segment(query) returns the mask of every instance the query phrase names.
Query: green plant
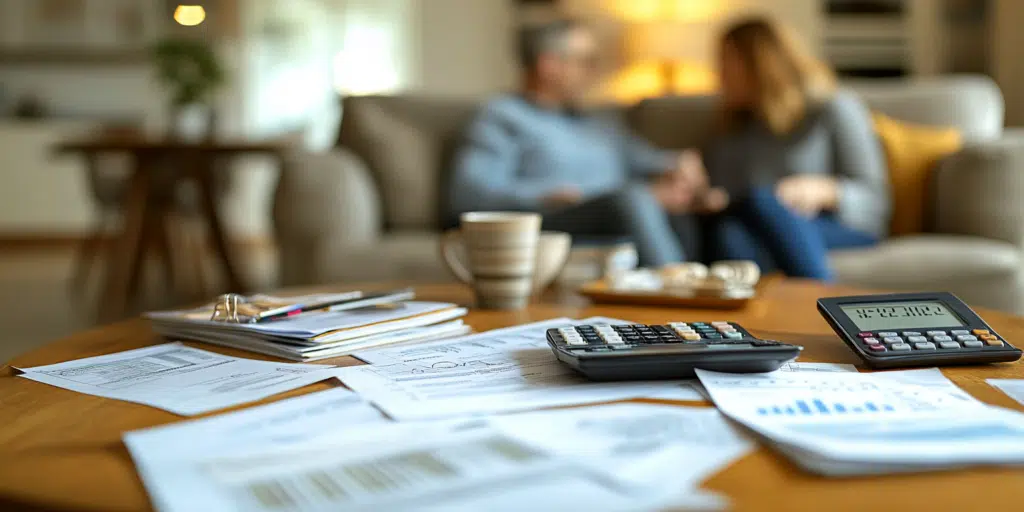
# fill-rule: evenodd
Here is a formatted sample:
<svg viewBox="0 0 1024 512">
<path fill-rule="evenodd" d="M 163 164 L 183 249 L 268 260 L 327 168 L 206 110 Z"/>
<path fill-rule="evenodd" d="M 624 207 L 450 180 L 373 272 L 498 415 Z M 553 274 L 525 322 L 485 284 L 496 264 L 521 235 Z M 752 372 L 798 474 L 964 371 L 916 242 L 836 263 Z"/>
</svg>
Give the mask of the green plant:
<svg viewBox="0 0 1024 512">
<path fill-rule="evenodd" d="M 213 94 L 225 81 L 225 72 L 214 50 L 208 43 L 197 39 L 177 38 L 169 38 L 160 41 L 154 46 L 152 51 L 157 77 L 171 92 L 170 104 L 176 108 L 195 103 L 207 103 Z"/>
</svg>

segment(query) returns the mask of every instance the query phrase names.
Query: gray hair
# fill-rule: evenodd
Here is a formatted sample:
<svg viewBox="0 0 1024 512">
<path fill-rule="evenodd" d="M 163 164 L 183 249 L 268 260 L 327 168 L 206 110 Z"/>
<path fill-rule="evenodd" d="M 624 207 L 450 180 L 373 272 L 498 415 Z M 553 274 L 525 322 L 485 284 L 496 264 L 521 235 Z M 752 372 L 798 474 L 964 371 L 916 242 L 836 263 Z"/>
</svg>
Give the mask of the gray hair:
<svg viewBox="0 0 1024 512">
<path fill-rule="evenodd" d="M 520 29 L 518 35 L 518 55 L 520 66 L 524 69 L 530 70 L 535 67 L 540 57 L 545 54 L 563 51 L 567 37 L 572 31 L 584 26 L 580 21 L 568 18 L 562 18 L 556 20 L 525 26 Z"/>
</svg>

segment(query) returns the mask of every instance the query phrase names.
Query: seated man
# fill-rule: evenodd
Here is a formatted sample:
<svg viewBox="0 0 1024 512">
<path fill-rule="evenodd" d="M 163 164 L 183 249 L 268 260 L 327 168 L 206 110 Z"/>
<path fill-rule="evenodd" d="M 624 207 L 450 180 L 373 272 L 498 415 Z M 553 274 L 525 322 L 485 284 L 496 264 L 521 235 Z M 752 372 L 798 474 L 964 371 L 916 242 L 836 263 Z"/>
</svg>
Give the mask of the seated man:
<svg viewBox="0 0 1024 512">
<path fill-rule="evenodd" d="M 543 228 L 568 232 L 577 235 L 627 235 L 636 244 L 642 265 L 655 266 L 698 258 L 696 224 L 688 212 L 705 197 L 706 177 L 699 156 L 693 152 L 660 151 L 620 129 L 615 123 L 577 111 L 578 101 L 593 77 L 596 43 L 592 34 L 579 23 L 563 20 L 525 29 L 520 35 L 519 52 L 524 75 L 521 92 L 495 99 L 486 104 L 468 129 L 467 139 L 456 154 L 451 196 L 453 214 L 479 210 L 539 211 L 544 217 Z"/>
</svg>

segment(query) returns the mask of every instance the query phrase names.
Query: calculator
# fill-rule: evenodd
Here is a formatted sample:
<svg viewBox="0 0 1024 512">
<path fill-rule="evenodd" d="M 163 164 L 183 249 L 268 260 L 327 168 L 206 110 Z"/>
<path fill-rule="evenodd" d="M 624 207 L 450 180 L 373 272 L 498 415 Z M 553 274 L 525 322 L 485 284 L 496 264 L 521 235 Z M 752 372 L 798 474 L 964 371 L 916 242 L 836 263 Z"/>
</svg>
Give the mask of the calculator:
<svg viewBox="0 0 1024 512">
<path fill-rule="evenodd" d="M 581 325 L 550 329 L 546 333 L 547 340 L 558 360 L 590 379 L 603 381 L 620 380 L 682 379 L 695 377 L 695 368 L 734 373 L 772 372 L 798 356 L 803 347 L 755 337 L 740 325 L 724 321 L 708 322 L 675 322 L 663 325 L 628 324 L 622 325 Z"/>
<path fill-rule="evenodd" d="M 817 309 L 836 333 L 871 368 L 891 368 L 912 366 L 987 363 L 1017 361 L 1021 356 L 1021 350 L 1011 345 L 959 298 L 948 292 L 906 293 L 822 298 L 817 301 Z"/>
</svg>

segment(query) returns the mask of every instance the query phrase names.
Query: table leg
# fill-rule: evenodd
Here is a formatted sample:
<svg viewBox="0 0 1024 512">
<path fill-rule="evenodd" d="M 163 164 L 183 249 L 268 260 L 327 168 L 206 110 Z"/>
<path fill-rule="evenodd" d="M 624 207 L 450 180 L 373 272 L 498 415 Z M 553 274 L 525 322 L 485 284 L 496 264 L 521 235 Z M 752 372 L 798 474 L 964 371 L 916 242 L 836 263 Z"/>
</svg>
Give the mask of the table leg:
<svg viewBox="0 0 1024 512">
<path fill-rule="evenodd" d="M 143 232 L 146 222 L 149 187 L 148 173 L 135 162 L 124 206 L 123 217 L 123 228 L 109 253 L 106 279 L 98 310 L 98 316 L 101 321 L 114 320 L 125 313 L 129 291 L 130 272 L 143 257 L 141 244 Z"/>
<path fill-rule="evenodd" d="M 230 253 L 229 244 L 223 225 L 220 218 L 214 194 L 213 175 L 215 171 L 207 160 L 197 174 L 202 210 L 216 257 L 223 271 L 231 292 L 238 293 L 245 293 L 248 289 L 241 279 Z"/>
</svg>

